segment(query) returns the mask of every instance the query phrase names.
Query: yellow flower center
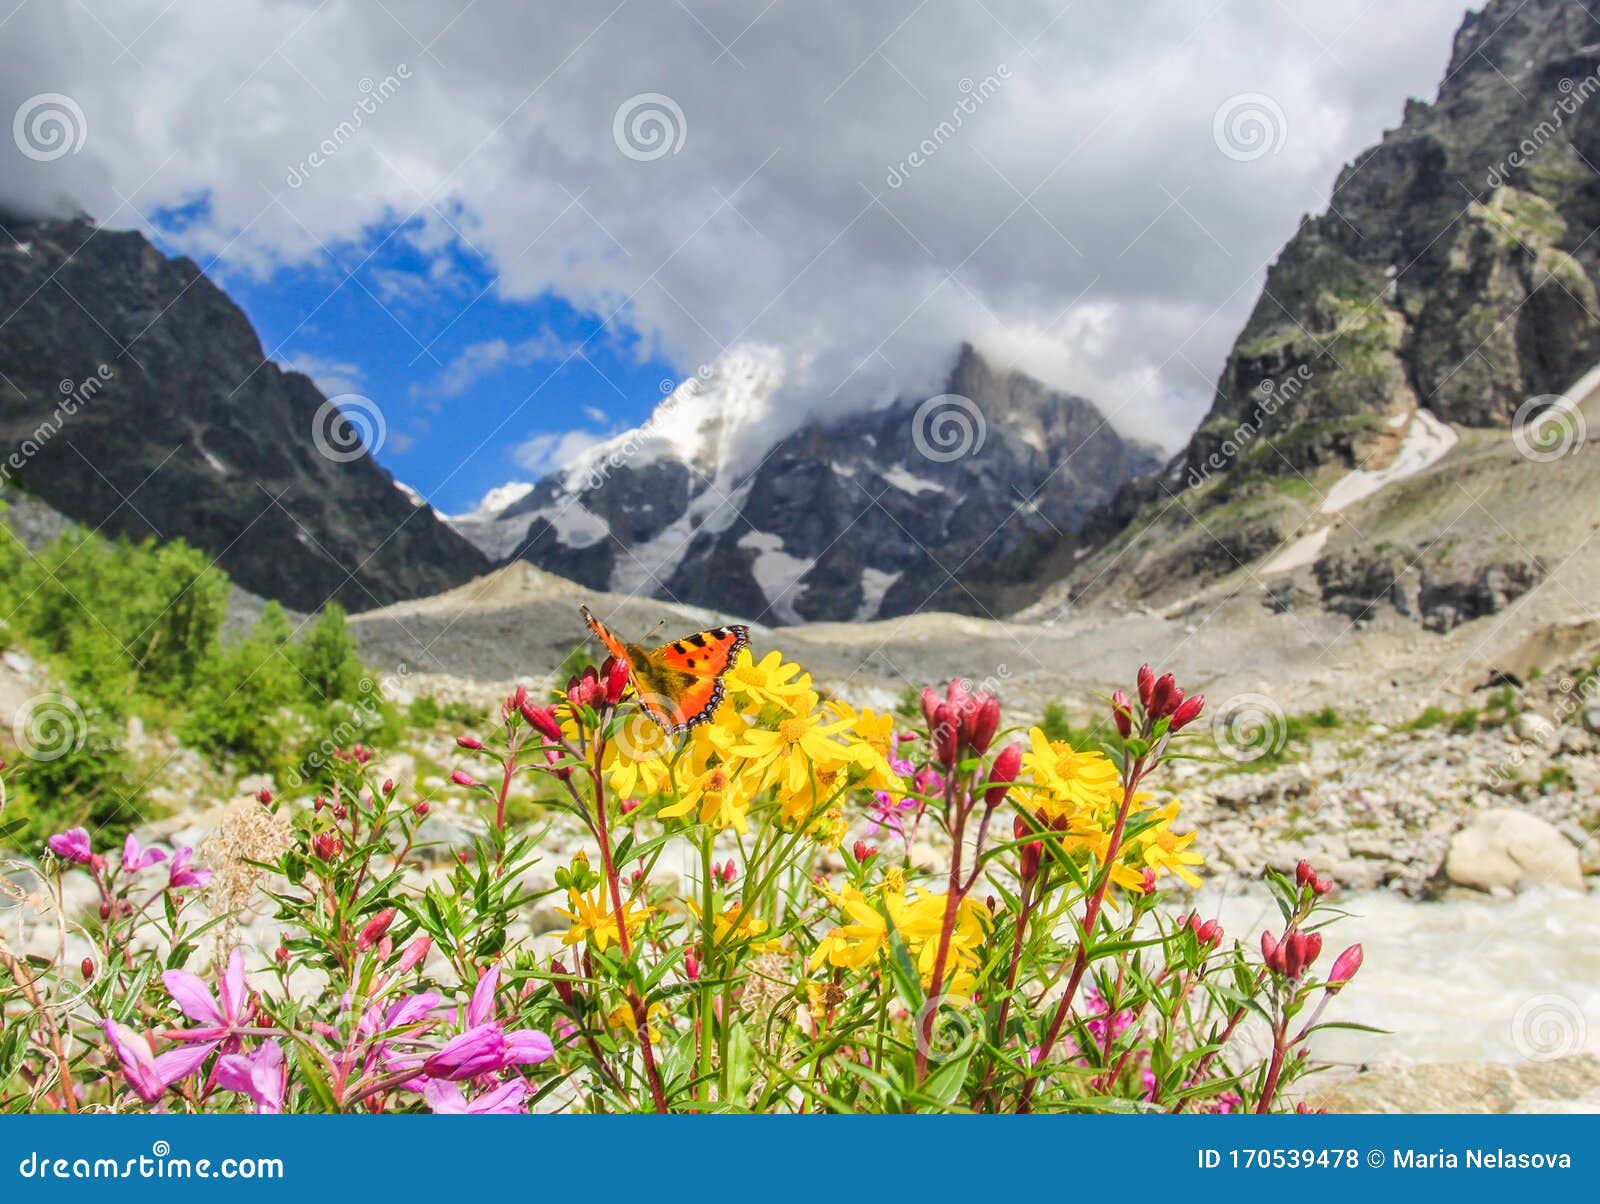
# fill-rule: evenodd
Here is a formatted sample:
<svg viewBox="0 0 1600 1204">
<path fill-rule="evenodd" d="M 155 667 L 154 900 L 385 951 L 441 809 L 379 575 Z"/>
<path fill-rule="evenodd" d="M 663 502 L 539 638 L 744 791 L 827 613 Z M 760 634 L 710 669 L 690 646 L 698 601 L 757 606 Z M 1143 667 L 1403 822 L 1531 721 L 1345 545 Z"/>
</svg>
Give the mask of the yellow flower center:
<svg viewBox="0 0 1600 1204">
<path fill-rule="evenodd" d="M 792 744 L 798 743 L 806 733 L 808 726 L 805 719 L 798 717 L 791 717 L 782 721 L 778 729 L 778 733 L 781 739 L 787 743 Z"/>
</svg>

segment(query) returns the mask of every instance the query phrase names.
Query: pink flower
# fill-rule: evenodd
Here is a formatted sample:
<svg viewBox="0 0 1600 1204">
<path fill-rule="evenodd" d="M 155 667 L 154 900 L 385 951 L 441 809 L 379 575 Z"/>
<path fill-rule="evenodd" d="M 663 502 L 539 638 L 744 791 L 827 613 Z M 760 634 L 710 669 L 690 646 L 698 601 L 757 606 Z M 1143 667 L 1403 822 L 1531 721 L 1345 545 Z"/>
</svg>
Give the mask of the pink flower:
<svg viewBox="0 0 1600 1204">
<path fill-rule="evenodd" d="M 147 1103 L 154 1103 L 171 1084 L 195 1072 L 215 1047 L 215 1042 L 182 1046 L 156 1057 L 148 1036 L 107 1019 L 103 1022 L 105 1032 L 119 1060 L 130 1087 Z"/>
<path fill-rule="evenodd" d="M 522 1114 L 528 1084 L 518 1077 L 468 1101 L 458 1084 L 440 1080 L 429 1081 L 423 1088 L 422 1094 L 434 1113 L 450 1115 L 459 1114 Z"/>
<path fill-rule="evenodd" d="M 194 850 L 188 847 L 183 847 L 176 850 L 171 861 L 169 871 L 169 887 L 176 888 L 193 886 L 202 888 L 209 884 L 213 871 L 208 868 L 195 867 L 191 869 L 190 864 Z"/>
<path fill-rule="evenodd" d="M 169 970 L 162 974 L 163 984 L 184 1015 L 204 1027 L 182 1033 L 178 1039 L 187 1041 L 220 1039 L 245 1023 L 248 1000 L 243 953 L 237 949 L 231 954 L 227 968 L 218 983 L 218 994 L 214 995 L 200 978 L 184 970 Z"/>
<path fill-rule="evenodd" d="M 466 1080 L 497 1072 L 513 1065 L 529 1065 L 539 1063 L 554 1055 L 554 1046 L 546 1034 L 532 1030 L 507 1033 L 497 1020 L 472 1027 L 449 1041 L 422 1064 L 421 1071 L 426 1077 L 457 1081 Z"/>
<path fill-rule="evenodd" d="M 134 835 L 130 832 L 125 839 L 122 856 L 122 868 L 125 873 L 134 874 L 154 864 L 166 861 L 167 855 L 165 851 L 157 848 L 143 849 Z"/>
<path fill-rule="evenodd" d="M 92 851 L 89 834 L 86 829 L 79 827 L 48 837 L 47 844 L 50 850 L 65 861 L 78 864 L 91 864 L 95 857 Z"/>
<path fill-rule="evenodd" d="M 465 771 L 460 769 L 457 769 L 452 771 L 450 780 L 456 785 L 469 788 L 475 787 L 479 785 L 478 781 Z"/>
<path fill-rule="evenodd" d="M 281 1047 L 274 1039 L 265 1042 L 249 1055 L 227 1054 L 219 1058 L 215 1071 L 215 1081 L 219 1087 L 246 1095 L 256 1103 L 258 1114 L 281 1114 L 286 1081 Z"/>
</svg>

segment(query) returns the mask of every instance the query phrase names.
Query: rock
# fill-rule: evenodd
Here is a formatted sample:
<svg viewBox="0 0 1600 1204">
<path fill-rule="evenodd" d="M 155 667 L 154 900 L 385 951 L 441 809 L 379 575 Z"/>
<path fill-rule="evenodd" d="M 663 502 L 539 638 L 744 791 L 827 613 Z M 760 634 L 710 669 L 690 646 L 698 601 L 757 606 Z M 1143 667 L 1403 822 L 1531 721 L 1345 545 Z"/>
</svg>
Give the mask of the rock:
<svg viewBox="0 0 1600 1204">
<path fill-rule="evenodd" d="M 1543 716 L 1531 711 L 1525 711 L 1518 714 L 1513 723 L 1513 730 L 1519 739 L 1532 742 L 1544 748 L 1551 748 L 1556 743 L 1556 730 L 1554 724 Z"/>
<path fill-rule="evenodd" d="M 1307 1105 L 1338 1113 L 1386 1113 L 1390 1114 L 1542 1112 L 1593 1109 L 1600 1100 L 1600 1056 L 1580 1054 L 1540 1062 L 1532 1061 L 1511 1064 L 1466 1062 L 1378 1066 L 1341 1081 L 1325 1081 L 1312 1087 L 1306 1098 Z"/>
<path fill-rule="evenodd" d="M 1444 867 L 1444 874 L 1451 883 L 1489 892 L 1496 886 L 1519 890 L 1529 886 L 1551 886 L 1582 891 L 1584 885 L 1578 851 L 1554 825 L 1524 812 L 1508 809 L 1495 809 L 1481 815 L 1451 839 Z"/>
<path fill-rule="evenodd" d="M 1592 734 L 1600 735 L 1600 704 L 1587 706 L 1582 713 L 1582 724 Z"/>
<path fill-rule="evenodd" d="M 424 863 L 441 864 L 453 860 L 457 849 L 471 849 L 473 836 L 464 828 L 434 813 L 427 817 L 417 828 L 415 853 Z"/>
</svg>

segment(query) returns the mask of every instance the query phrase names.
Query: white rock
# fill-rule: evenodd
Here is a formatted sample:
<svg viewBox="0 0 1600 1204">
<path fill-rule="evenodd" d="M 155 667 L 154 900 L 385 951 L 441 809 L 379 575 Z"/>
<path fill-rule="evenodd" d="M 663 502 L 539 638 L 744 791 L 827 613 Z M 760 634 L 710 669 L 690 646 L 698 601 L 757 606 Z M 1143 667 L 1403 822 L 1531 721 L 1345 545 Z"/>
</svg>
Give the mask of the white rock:
<svg viewBox="0 0 1600 1204">
<path fill-rule="evenodd" d="M 1583 891 L 1583 877 L 1577 848 L 1550 823 L 1524 812 L 1497 808 L 1481 815 L 1452 838 L 1444 865 L 1445 875 L 1452 883 L 1490 892 L 1497 886 L 1516 890 L 1535 885 Z"/>
</svg>

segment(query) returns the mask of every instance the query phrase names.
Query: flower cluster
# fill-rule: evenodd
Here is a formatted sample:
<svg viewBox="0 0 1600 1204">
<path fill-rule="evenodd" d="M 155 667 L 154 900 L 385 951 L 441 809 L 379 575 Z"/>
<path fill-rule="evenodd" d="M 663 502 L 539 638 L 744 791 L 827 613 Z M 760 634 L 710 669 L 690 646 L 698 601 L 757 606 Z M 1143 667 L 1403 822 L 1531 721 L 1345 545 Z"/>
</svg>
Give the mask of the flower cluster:
<svg viewBox="0 0 1600 1204">
<path fill-rule="evenodd" d="M 89 874 L 101 899 L 71 1007 L 61 1007 L 68 968 L 33 976 L 2 946 L 17 989 L 0 989 L 1 1020 L 33 1017 L 21 1068 L 0 1066 L 0 1094 L 71 1111 L 86 1103 L 191 1110 L 501 1113 L 556 1106 L 588 1111 L 825 1110 L 1103 1111 L 1115 1101 L 1150 1110 L 1271 1111 L 1310 1064 L 1307 1044 L 1363 957 L 1354 945 L 1316 977 L 1332 884 L 1304 862 L 1292 878 L 1268 872 L 1285 924 L 1247 947 L 1195 912 L 1168 916 L 1167 891 L 1198 886 L 1202 858 L 1158 772 L 1205 705 L 1168 675 L 1139 670 L 1135 695 L 1112 693 L 1100 741 L 1061 741 L 1035 725 L 1008 726 L 1000 698 L 959 680 L 925 691 L 907 713 L 874 712 L 831 697 L 780 653 L 738 654 L 715 712 L 679 735 L 657 725 L 624 659 L 589 667 L 543 699 L 520 687 L 499 704 L 497 731 L 461 733 L 449 780 L 486 829 L 437 871 L 425 871 L 424 819 L 442 800 L 404 799 L 393 781 L 371 782 L 372 752 L 358 748 L 331 759 L 325 789 L 305 802 L 256 797 L 292 837 L 255 892 L 273 907 L 282 938 L 261 965 L 242 949 L 221 948 L 210 978 L 189 970 L 202 933 L 230 918 L 196 909 L 211 874 L 189 849 L 144 848 L 131 835 L 119 854 L 97 852 L 86 829 L 50 838 L 53 872 Z M 541 867 L 541 832 L 518 830 L 530 808 L 570 816 L 584 839 L 559 865 Z M 1247 1015 L 1270 1021 L 1272 1050 L 1254 1057 L 1234 1039 Z M 535 937 L 525 919 L 547 894 L 556 931 Z"/>
</svg>

